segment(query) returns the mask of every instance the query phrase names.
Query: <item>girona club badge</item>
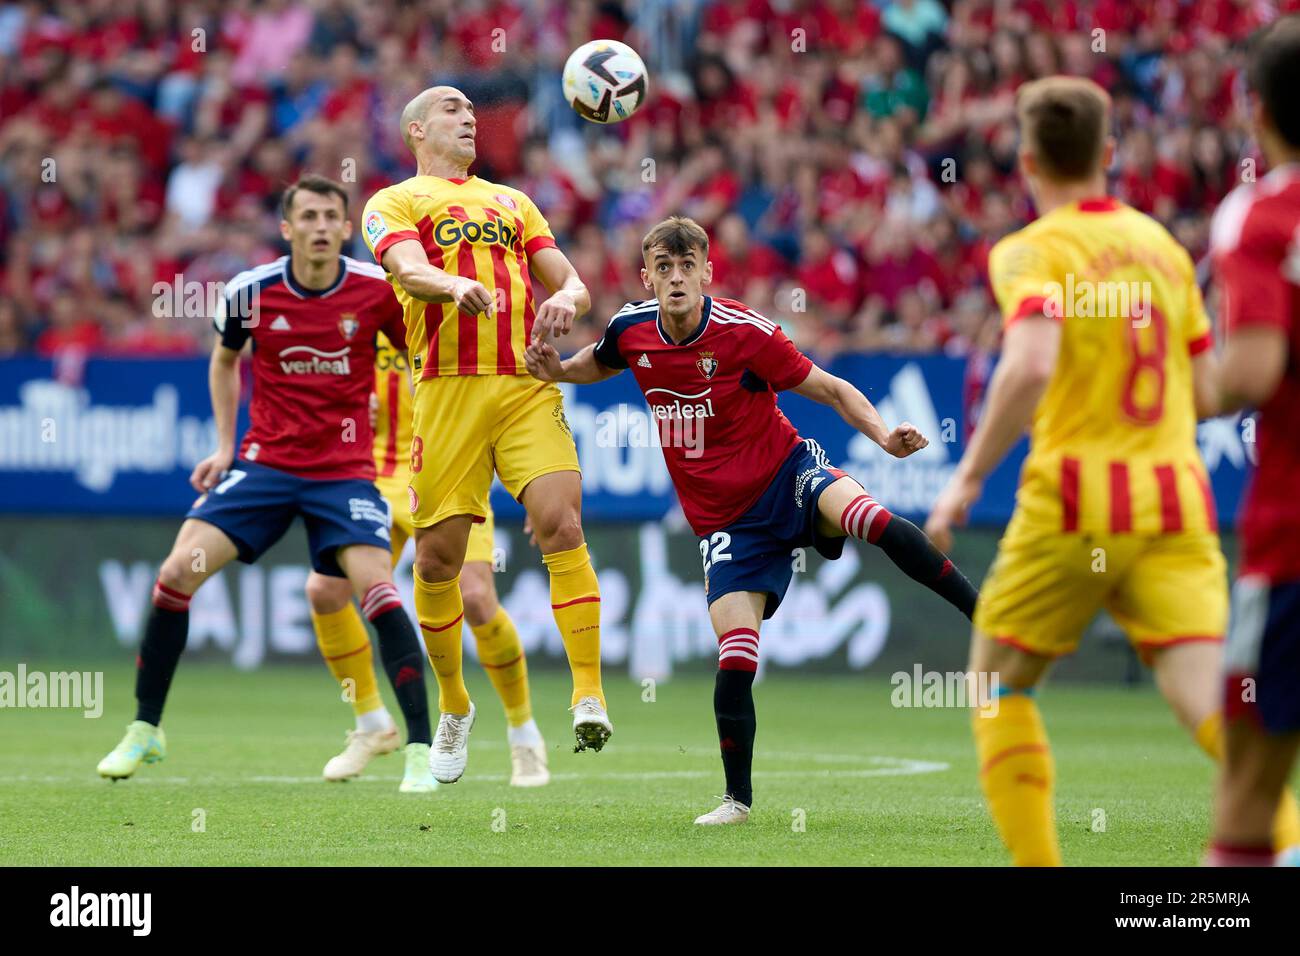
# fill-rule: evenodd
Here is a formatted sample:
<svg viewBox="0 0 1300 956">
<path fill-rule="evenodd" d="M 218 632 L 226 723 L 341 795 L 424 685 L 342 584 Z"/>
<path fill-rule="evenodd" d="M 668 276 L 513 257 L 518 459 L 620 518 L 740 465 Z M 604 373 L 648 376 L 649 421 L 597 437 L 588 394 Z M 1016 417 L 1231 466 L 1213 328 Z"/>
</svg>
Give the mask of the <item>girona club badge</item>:
<svg viewBox="0 0 1300 956">
<path fill-rule="evenodd" d="M 341 318 L 338 324 L 339 331 L 345 339 L 350 341 L 355 335 L 359 329 L 360 324 L 354 313 L 344 313 Z"/>
<path fill-rule="evenodd" d="M 718 368 L 718 362 L 713 356 L 713 352 L 699 352 L 700 357 L 696 362 L 697 367 L 706 380 L 711 380 L 714 376 Z"/>
</svg>

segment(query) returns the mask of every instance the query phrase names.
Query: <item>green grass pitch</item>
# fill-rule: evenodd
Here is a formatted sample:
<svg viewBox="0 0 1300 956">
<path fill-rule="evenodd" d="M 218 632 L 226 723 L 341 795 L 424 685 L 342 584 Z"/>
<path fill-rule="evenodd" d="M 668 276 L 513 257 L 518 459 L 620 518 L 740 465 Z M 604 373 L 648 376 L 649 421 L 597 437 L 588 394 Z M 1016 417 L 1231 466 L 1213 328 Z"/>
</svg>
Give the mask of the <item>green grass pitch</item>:
<svg viewBox="0 0 1300 956">
<path fill-rule="evenodd" d="M 329 785 L 318 777 L 325 760 L 338 750 L 352 717 L 324 668 L 277 667 L 246 674 L 218 665 L 181 666 L 166 717 L 169 757 L 116 785 L 98 778 L 93 769 L 133 715 L 130 664 L 106 671 L 104 715 L 93 720 L 73 711 L 7 710 L 0 759 L 0 858 L 13 865 L 54 865 L 1001 865 L 1006 859 L 978 791 L 967 712 L 953 709 L 895 709 L 883 674 L 863 678 L 772 675 L 759 684 L 754 814 L 746 827 L 694 828 L 693 817 L 715 806 L 723 785 L 711 710 L 712 677 L 689 676 L 658 684 L 653 702 L 644 702 L 641 685 L 607 674 L 607 691 L 616 733 L 603 753 L 572 754 L 566 673 L 533 674 L 533 707 L 550 749 L 553 784 L 538 790 L 510 789 L 503 715 L 490 687 L 471 662 L 470 687 L 480 710 L 465 778 L 430 795 L 399 795 L 401 755 L 378 758 L 360 781 Z M 1077 865 L 1195 865 L 1201 854 L 1208 827 L 1212 767 L 1177 726 L 1154 690 L 1055 685 L 1040 698 L 1058 764 L 1058 822 L 1066 862 Z"/>
</svg>

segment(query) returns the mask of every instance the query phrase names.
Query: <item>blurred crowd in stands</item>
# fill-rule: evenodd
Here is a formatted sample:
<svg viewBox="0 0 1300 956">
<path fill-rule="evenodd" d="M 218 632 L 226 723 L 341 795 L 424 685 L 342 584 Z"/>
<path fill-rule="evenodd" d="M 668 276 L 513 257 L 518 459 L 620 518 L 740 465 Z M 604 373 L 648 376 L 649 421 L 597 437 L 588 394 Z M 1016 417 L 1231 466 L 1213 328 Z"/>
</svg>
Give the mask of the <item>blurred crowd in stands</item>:
<svg viewBox="0 0 1300 956">
<path fill-rule="evenodd" d="M 640 297 L 640 240 L 647 226 L 668 213 L 690 214 L 710 231 L 715 293 L 736 296 L 781 322 L 798 344 L 824 361 L 845 350 L 986 355 L 996 349 L 999 325 L 984 275 L 990 245 L 1034 216 L 1015 169 L 1014 90 L 1025 80 L 1059 72 L 1090 76 L 1112 92 L 1118 147 L 1112 188 L 1125 201 L 1160 218 L 1199 260 L 1205 253 L 1210 213 L 1257 157 L 1247 134 L 1241 51 L 1250 32 L 1300 0 L 622 0 L 55 0 L 0 4 L 0 354 L 191 354 L 212 345 L 201 289 L 285 252 L 277 228 L 279 192 L 302 172 L 319 172 L 349 184 L 354 222 L 370 193 L 415 172 L 396 123 L 401 106 L 434 82 L 457 85 L 477 103 L 479 175 L 511 183 L 533 196 L 592 292 L 594 307 L 568 345 L 591 342 L 618 306 Z M 650 70 L 651 97 L 633 120 L 607 128 L 584 123 L 562 101 L 558 72 L 571 49 L 593 37 L 619 38 L 639 49 Z M 358 228 L 348 253 L 367 259 Z"/>
</svg>

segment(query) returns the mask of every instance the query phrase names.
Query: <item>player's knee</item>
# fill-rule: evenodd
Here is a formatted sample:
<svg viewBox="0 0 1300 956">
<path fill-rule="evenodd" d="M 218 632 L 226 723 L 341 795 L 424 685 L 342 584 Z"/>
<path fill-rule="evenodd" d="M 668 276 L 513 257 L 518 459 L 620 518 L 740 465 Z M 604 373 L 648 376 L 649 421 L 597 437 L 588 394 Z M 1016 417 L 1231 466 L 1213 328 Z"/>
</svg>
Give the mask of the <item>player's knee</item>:
<svg viewBox="0 0 1300 956">
<path fill-rule="evenodd" d="M 546 509 L 532 520 L 533 529 L 544 552 L 569 550 L 579 547 L 584 541 L 579 511 L 570 505 Z"/>
<path fill-rule="evenodd" d="M 462 572 L 460 585 L 465 617 L 472 628 L 488 623 L 495 615 L 497 607 L 497 595 L 490 579 L 484 581 L 480 575 Z"/>
<path fill-rule="evenodd" d="M 195 562 L 190 560 L 188 553 L 173 551 L 164 561 L 159 570 L 158 582 L 168 589 L 186 594 L 193 594 L 204 578 L 203 571 L 195 569 Z"/>
<path fill-rule="evenodd" d="M 432 548 L 421 548 L 417 552 L 413 565 L 415 575 L 424 581 L 431 583 L 449 581 L 460 573 L 462 561 L 454 556 Z"/>
<path fill-rule="evenodd" d="M 470 562 L 461 569 L 460 588 L 466 619 L 471 626 L 479 626 L 488 622 L 496 615 L 498 599 L 490 565 L 482 562 Z"/>
<path fill-rule="evenodd" d="M 309 575 L 306 585 L 306 594 L 312 610 L 317 614 L 331 614 L 342 610 L 351 599 L 351 589 L 346 579 L 331 577 L 314 572 Z"/>
</svg>

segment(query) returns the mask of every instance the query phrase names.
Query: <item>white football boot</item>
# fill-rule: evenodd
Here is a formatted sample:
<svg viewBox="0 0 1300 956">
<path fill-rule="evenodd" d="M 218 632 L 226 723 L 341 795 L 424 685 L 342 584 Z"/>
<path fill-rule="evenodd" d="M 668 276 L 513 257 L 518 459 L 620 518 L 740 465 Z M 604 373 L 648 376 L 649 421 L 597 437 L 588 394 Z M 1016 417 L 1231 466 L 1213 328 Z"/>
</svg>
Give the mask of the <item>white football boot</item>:
<svg viewBox="0 0 1300 956">
<path fill-rule="evenodd" d="M 573 728 L 576 740 L 575 753 L 589 749 L 599 752 L 612 734 L 613 730 L 612 724 L 604 707 L 594 695 L 581 698 L 571 709 L 574 715 Z"/>
<path fill-rule="evenodd" d="M 514 787 L 539 787 L 547 785 L 551 780 L 547 762 L 547 756 L 544 744 L 531 745 L 520 744 L 510 746 L 512 771 L 510 785 Z"/>
<path fill-rule="evenodd" d="M 737 801 L 730 795 L 726 795 L 718 808 L 695 819 L 695 824 L 708 826 L 719 825 L 741 824 L 747 822 L 750 811 L 749 807 Z"/>
<path fill-rule="evenodd" d="M 355 729 L 347 732 L 344 750 L 329 760 L 323 770 L 324 780 L 336 782 L 358 777 L 374 757 L 394 752 L 400 745 L 400 737 L 396 726 L 391 726 L 383 730 L 368 732 Z"/>
<path fill-rule="evenodd" d="M 467 715 L 441 714 L 429 759 L 429 767 L 436 781 L 449 784 L 458 781 L 463 774 L 466 767 L 468 755 L 468 738 L 475 719 L 476 709 L 472 701 Z"/>
</svg>

